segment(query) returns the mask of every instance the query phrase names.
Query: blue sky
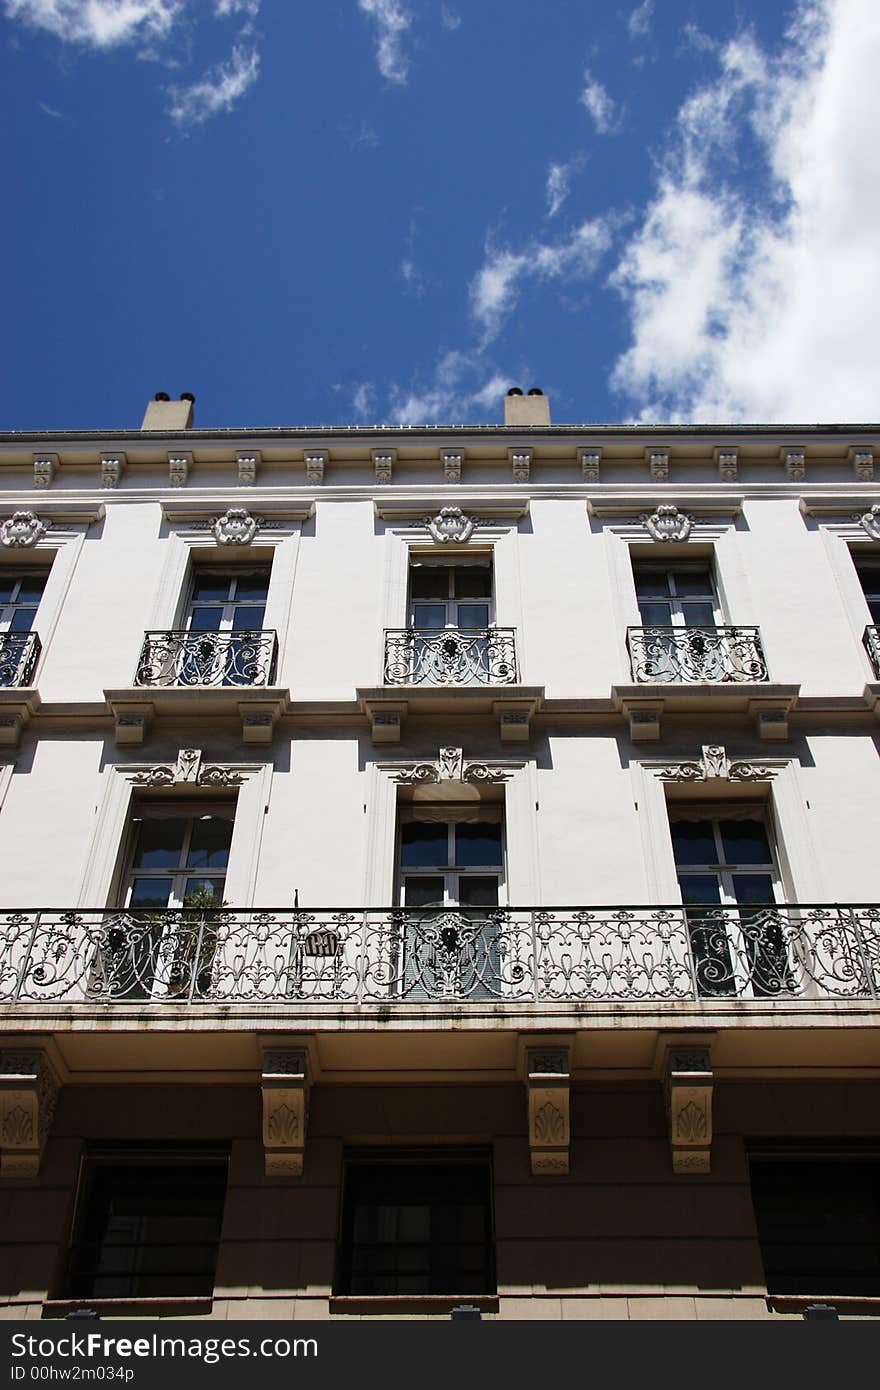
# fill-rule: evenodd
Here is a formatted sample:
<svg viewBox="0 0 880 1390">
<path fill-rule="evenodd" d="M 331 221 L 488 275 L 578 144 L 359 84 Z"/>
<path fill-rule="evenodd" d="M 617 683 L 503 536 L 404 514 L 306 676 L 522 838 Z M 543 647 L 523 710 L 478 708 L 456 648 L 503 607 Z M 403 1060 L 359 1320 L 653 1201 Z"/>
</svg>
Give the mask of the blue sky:
<svg viewBox="0 0 880 1390">
<path fill-rule="evenodd" d="M 154 390 L 195 391 L 197 425 L 495 423 L 507 385 L 541 385 L 551 396 L 554 421 L 691 420 L 868 421 L 880 417 L 880 378 L 874 309 L 880 295 L 877 215 L 880 211 L 880 4 L 871 0 L 497 0 L 0 0 L 3 57 L 4 321 L 0 429 L 135 427 Z"/>
</svg>

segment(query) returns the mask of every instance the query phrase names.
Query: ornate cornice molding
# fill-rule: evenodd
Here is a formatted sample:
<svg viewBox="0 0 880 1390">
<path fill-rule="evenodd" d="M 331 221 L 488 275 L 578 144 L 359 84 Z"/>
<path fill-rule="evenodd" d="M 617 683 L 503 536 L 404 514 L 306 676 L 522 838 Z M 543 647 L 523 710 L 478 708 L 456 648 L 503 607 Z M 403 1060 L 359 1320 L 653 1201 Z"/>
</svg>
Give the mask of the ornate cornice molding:
<svg viewBox="0 0 880 1390">
<path fill-rule="evenodd" d="M 699 759 L 691 759 L 674 762 L 644 763 L 646 769 L 662 781 L 684 783 L 715 781 L 744 782 L 761 782 L 772 780 L 788 765 L 791 759 L 783 759 L 755 761 L 742 759 L 732 761 L 728 759 L 725 747 L 721 745 L 703 745 Z"/>
<path fill-rule="evenodd" d="M 227 765 L 202 764 L 202 750 L 194 748 L 181 748 L 175 764 L 160 764 L 124 773 L 133 786 L 155 788 L 189 785 L 195 787 L 222 788 L 241 786 L 248 775 L 247 771 Z"/>
<path fill-rule="evenodd" d="M 511 768 L 499 763 L 476 760 L 465 762 L 462 748 L 444 746 L 439 749 L 437 760 L 394 765 L 388 769 L 392 780 L 401 785 L 427 785 L 453 781 L 480 784 L 500 783 L 509 779 L 513 772 Z"/>
</svg>

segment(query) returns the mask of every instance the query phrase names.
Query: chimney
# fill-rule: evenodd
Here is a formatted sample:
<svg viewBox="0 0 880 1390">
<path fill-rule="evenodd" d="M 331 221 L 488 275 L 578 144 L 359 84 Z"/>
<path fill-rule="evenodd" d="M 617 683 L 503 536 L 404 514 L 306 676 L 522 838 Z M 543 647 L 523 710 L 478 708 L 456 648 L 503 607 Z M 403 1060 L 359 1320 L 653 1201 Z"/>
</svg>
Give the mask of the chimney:
<svg viewBox="0 0 880 1390">
<path fill-rule="evenodd" d="M 532 387 L 526 396 L 519 387 L 512 387 L 507 393 L 504 402 L 504 424 L 508 426 L 541 426 L 550 424 L 550 416 L 549 401 L 540 388 Z"/>
<path fill-rule="evenodd" d="M 181 393 L 179 401 L 172 401 L 167 393 L 160 390 L 148 404 L 141 427 L 141 431 L 160 431 L 175 433 L 188 430 L 192 427 L 195 396 L 189 392 Z"/>
</svg>

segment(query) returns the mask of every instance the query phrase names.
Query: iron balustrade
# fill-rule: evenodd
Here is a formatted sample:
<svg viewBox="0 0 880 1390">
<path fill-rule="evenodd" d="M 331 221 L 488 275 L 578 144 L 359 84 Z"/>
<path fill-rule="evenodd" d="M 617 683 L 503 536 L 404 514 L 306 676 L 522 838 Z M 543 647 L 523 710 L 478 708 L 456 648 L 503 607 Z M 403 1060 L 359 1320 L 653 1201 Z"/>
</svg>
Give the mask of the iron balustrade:
<svg viewBox="0 0 880 1390">
<path fill-rule="evenodd" d="M 758 627 L 670 627 L 628 627 L 627 643 L 631 661 L 632 679 L 638 683 L 669 683 L 762 682 L 770 680 Z"/>
<path fill-rule="evenodd" d="M 880 991 L 880 906 L 678 907 L 672 907 L 326 910 L 284 909 L 52 910 L 10 911 L 0 914 L 0 1003 L 193 1005 L 266 1003 L 327 1004 L 418 1004 L 442 1002 L 522 1004 L 704 1000 L 876 1000 Z"/>
<path fill-rule="evenodd" d="M 863 641 L 869 656 L 876 677 L 880 680 L 880 626 L 868 626 L 864 630 Z"/>
<path fill-rule="evenodd" d="M 28 686 L 41 651 L 41 644 L 38 636 L 35 632 L 23 633 L 8 632 L 0 635 L 0 687 L 4 688 Z"/>
<path fill-rule="evenodd" d="M 268 686 L 274 678 L 277 654 L 277 636 L 273 630 L 200 631 L 146 631 L 135 677 L 135 685 L 141 687 L 232 686 Z"/>
<path fill-rule="evenodd" d="M 515 629 L 494 627 L 469 629 L 447 627 L 442 629 L 402 629 L 385 631 L 384 684 L 389 685 L 496 685 L 517 683 Z"/>
</svg>

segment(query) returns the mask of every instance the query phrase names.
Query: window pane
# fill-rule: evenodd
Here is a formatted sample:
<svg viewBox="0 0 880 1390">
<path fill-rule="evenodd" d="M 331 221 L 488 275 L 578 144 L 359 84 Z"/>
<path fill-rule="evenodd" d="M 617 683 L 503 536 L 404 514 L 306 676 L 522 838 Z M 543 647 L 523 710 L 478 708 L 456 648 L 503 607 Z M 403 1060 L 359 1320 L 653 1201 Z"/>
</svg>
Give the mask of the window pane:
<svg viewBox="0 0 880 1390">
<path fill-rule="evenodd" d="M 490 598 L 492 593 L 492 572 L 490 564 L 485 566 L 463 566 L 454 570 L 454 592 L 456 597 L 460 599 L 475 598 Z"/>
<path fill-rule="evenodd" d="M 502 864 L 502 853 L 501 842 L 502 828 L 500 823 L 479 822 L 457 824 L 455 828 L 455 864 L 461 867 Z"/>
<path fill-rule="evenodd" d="M 664 598 L 669 594 L 668 574 L 661 572 L 636 568 L 634 572 L 635 583 L 637 596 L 641 599 Z"/>
<path fill-rule="evenodd" d="M 449 569 L 443 566 L 419 566 L 410 571 L 411 598 L 425 599 L 436 598 L 446 599 L 449 593 L 450 578 Z"/>
<path fill-rule="evenodd" d="M 192 596 L 194 601 L 211 602 L 224 602 L 229 598 L 233 577 L 214 574 L 198 574 L 194 576 Z"/>
<path fill-rule="evenodd" d="M 404 906 L 416 908 L 442 906 L 444 899 L 444 879 L 439 877 L 425 877 L 415 878 L 407 876 L 404 887 Z"/>
<path fill-rule="evenodd" d="M 189 630 L 193 632 L 213 632 L 219 630 L 222 617 L 222 608 L 218 607 L 214 608 L 207 608 L 199 607 L 193 608 L 190 619 Z"/>
<path fill-rule="evenodd" d="M 192 832 L 186 866 L 197 868 L 223 868 L 227 867 L 233 826 L 232 820 L 224 817 L 200 817 L 193 820 Z"/>
<path fill-rule="evenodd" d="M 687 865 L 710 865 L 717 862 L 718 856 L 713 829 L 713 821 L 672 820 L 671 825 L 673 851 L 676 864 Z"/>
<path fill-rule="evenodd" d="M 684 905 L 721 905 L 719 879 L 713 874 L 695 874 L 679 873 L 678 881 Z"/>
<path fill-rule="evenodd" d="M 470 629 L 481 629 L 488 627 L 489 617 L 489 609 L 487 604 L 459 603 L 458 608 L 458 623 L 461 628 Z"/>
<path fill-rule="evenodd" d="M 668 602 L 664 603 L 656 601 L 640 600 L 639 608 L 642 624 L 648 627 L 656 626 L 661 627 L 671 626 L 671 606 Z"/>
<path fill-rule="evenodd" d="M 774 904 L 773 882 L 771 876 L 767 874 L 733 874 L 732 879 L 734 894 L 738 905 L 770 905 Z"/>
<path fill-rule="evenodd" d="M 19 602 L 30 600 L 34 600 L 38 603 L 44 591 L 47 576 L 43 574 L 33 574 L 22 577 L 18 597 Z"/>
<path fill-rule="evenodd" d="M 445 604 L 436 604 L 416 603 L 413 609 L 413 626 L 418 629 L 441 629 L 446 626 L 447 616 L 447 609 Z"/>
<path fill-rule="evenodd" d="M 458 892 L 459 902 L 462 907 L 498 907 L 498 880 L 496 875 L 470 875 L 459 877 Z"/>
<path fill-rule="evenodd" d="M 184 906 L 196 908 L 221 905 L 223 900 L 224 877 L 220 876 L 211 878 L 197 877 L 188 877 L 185 882 L 184 891 Z"/>
<path fill-rule="evenodd" d="M 11 615 L 11 619 L 8 630 L 11 632 L 17 632 L 22 633 L 31 631 L 37 612 L 36 608 L 16 608 Z"/>
<path fill-rule="evenodd" d="M 714 605 L 709 602 L 696 602 L 689 600 L 682 603 L 682 613 L 687 627 L 715 627 Z"/>
<path fill-rule="evenodd" d="M 265 604 L 267 596 L 269 577 L 268 573 L 250 573 L 236 578 L 235 593 L 236 602 L 253 602 Z"/>
<path fill-rule="evenodd" d="M 401 866 L 405 868 L 428 866 L 446 866 L 448 859 L 448 828 L 446 823 L 416 822 L 405 822 L 401 829 Z"/>
<path fill-rule="evenodd" d="M 129 905 L 130 909 L 162 909 L 168 906 L 171 896 L 173 882 L 171 878 L 154 877 L 150 878 L 135 878 L 132 884 Z"/>
<path fill-rule="evenodd" d="M 256 631 L 262 629 L 264 618 L 264 606 L 237 606 L 234 611 L 233 628 L 239 631 Z"/>
<path fill-rule="evenodd" d="M 187 818 L 170 817 L 166 818 L 145 819 L 139 824 L 133 861 L 134 867 L 154 869 L 176 868 L 180 865 L 184 838 L 187 825 Z"/>
<path fill-rule="evenodd" d="M 772 857 L 765 825 L 759 818 L 752 820 L 733 820 L 720 822 L 721 837 L 724 850 L 725 862 L 729 864 L 772 864 Z"/>
<path fill-rule="evenodd" d="M 0 580 L 0 603 L 5 603 L 12 600 L 18 580 L 18 576 L 8 576 Z"/>
<path fill-rule="evenodd" d="M 708 570 L 695 571 L 689 570 L 673 571 L 676 592 L 680 596 L 707 596 L 711 599 L 713 595 L 711 578 Z"/>
</svg>

